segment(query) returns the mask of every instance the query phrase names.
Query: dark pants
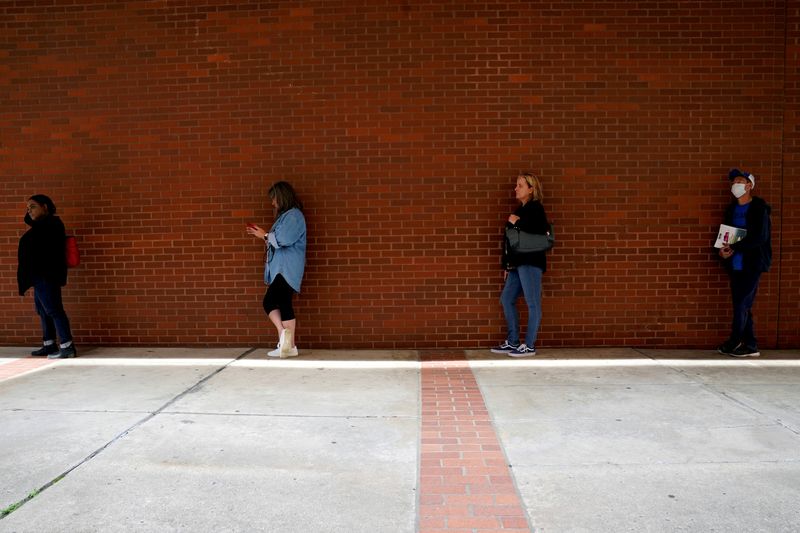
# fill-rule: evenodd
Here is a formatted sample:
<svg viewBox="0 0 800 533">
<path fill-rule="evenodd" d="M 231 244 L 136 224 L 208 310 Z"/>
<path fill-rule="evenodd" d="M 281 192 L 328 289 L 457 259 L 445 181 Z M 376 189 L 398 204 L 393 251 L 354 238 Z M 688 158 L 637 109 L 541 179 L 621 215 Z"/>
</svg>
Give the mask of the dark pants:
<svg viewBox="0 0 800 533">
<path fill-rule="evenodd" d="M 277 308 L 280 312 L 282 321 L 294 320 L 295 316 L 292 305 L 292 297 L 295 291 L 291 287 L 285 280 L 282 275 L 278 274 L 272 283 L 268 288 L 263 300 L 263 306 L 266 313 L 268 314 Z"/>
<path fill-rule="evenodd" d="M 43 341 L 48 344 L 56 339 L 56 333 L 62 344 L 66 344 L 72 341 L 72 337 L 69 320 L 63 307 L 61 288 L 59 285 L 44 281 L 40 281 L 34 284 L 34 295 L 36 311 L 40 318 L 42 326 L 43 336 Z"/>
<path fill-rule="evenodd" d="M 732 271 L 730 275 L 730 283 L 733 307 L 733 316 L 730 340 L 732 344 L 744 343 L 747 347 L 756 348 L 757 342 L 754 333 L 754 325 L 751 309 L 754 303 L 758 288 L 761 272 Z"/>
</svg>

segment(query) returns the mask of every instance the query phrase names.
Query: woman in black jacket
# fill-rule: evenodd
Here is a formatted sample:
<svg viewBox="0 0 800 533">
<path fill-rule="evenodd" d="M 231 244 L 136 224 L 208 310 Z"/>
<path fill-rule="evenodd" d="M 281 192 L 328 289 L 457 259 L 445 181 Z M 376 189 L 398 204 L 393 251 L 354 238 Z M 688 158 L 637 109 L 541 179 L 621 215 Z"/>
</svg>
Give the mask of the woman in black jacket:
<svg viewBox="0 0 800 533">
<path fill-rule="evenodd" d="M 541 292 L 542 276 L 546 269 L 546 259 L 545 252 L 536 252 L 521 254 L 510 254 L 508 250 L 504 250 L 503 263 L 505 270 L 505 285 L 501 296 L 501 300 L 507 325 L 507 337 L 503 343 L 491 349 L 493 353 L 505 354 L 514 357 L 523 357 L 535 355 L 535 342 L 541 318 Z M 521 204 L 508 218 L 506 227 L 516 227 L 525 232 L 544 235 L 548 233 L 550 228 L 541 202 L 543 198 L 541 181 L 532 173 L 523 173 L 516 178 L 515 197 Z M 528 310 L 528 321 L 524 344 L 520 343 L 519 316 L 516 306 L 516 302 L 520 295 L 524 295 Z"/>
<path fill-rule="evenodd" d="M 55 215 L 56 207 L 51 199 L 44 195 L 35 195 L 28 198 L 25 222 L 31 228 L 20 238 L 18 252 L 18 265 L 17 276 L 19 293 L 21 297 L 33 286 L 36 311 L 41 320 L 43 335 L 43 347 L 31 353 L 35 356 L 47 356 L 51 358 L 65 358 L 77 356 L 70 328 L 69 320 L 63 307 L 61 288 L 67 284 L 67 269 L 65 252 L 66 234 L 64 225 L 59 217 Z M 56 334 L 61 340 L 60 346 L 56 341 Z"/>
</svg>

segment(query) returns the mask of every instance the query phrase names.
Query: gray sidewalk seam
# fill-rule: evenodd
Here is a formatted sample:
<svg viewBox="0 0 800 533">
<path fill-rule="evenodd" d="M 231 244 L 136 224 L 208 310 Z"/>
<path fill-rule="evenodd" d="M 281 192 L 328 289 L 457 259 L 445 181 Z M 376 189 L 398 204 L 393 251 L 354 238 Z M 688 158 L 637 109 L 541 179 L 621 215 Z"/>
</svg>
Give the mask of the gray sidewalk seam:
<svg viewBox="0 0 800 533">
<path fill-rule="evenodd" d="M 94 451 L 82 460 L 39 488 L 32 490 L 24 499 L 10 505 L 4 509 L 0 509 L 0 521 L 66 477 L 72 472 L 90 461 L 120 439 L 147 422 L 184 397 L 202 386 L 208 381 L 237 361 L 254 352 L 258 348 L 250 348 L 225 364 L 207 375 L 194 384 L 175 396 L 158 408 L 120 433 L 102 446 Z"/>
<path fill-rule="evenodd" d="M 794 428 L 789 426 L 779 419 L 771 416 L 750 405 L 744 401 L 732 396 L 727 392 L 691 375 L 684 369 L 676 367 L 653 358 L 653 360 L 658 361 L 662 366 L 680 374 L 707 391 L 727 401 L 737 405 L 754 413 L 771 422 L 766 426 L 778 426 L 796 435 L 800 436 L 800 432 Z M 755 367 L 754 361 L 742 361 L 742 363 L 751 365 Z"/>
<path fill-rule="evenodd" d="M 236 417 L 284 418 L 324 419 L 343 419 L 366 420 L 414 420 L 418 417 L 403 415 L 325 415 L 303 414 L 282 414 L 260 413 L 239 413 L 217 412 L 174 411 L 170 410 L 159 414 L 185 415 L 198 416 L 206 416 L 213 417 L 217 416 Z"/>
</svg>

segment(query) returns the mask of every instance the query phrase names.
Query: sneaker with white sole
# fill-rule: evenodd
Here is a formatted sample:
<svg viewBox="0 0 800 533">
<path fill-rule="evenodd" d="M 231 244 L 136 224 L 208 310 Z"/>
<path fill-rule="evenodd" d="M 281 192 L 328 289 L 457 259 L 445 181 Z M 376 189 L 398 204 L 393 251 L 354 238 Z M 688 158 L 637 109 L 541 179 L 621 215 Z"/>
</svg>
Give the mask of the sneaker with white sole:
<svg viewBox="0 0 800 533">
<path fill-rule="evenodd" d="M 267 353 L 268 357 L 280 358 L 284 358 L 295 357 L 299 355 L 299 352 L 296 346 L 288 349 L 283 349 L 279 346 L 274 350 Z"/>
<path fill-rule="evenodd" d="M 733 351 L 737 349 L 740 345 L 740 343 L 735 341 L 727 340 L 720 345 L 717 349 L 717 352 L 723 355 L 732 355 Z"/>
<path fill-rule="evenodd" d="M 757 348 L 747 346 L 743 343 L 736 348 L 732 351 L 727 354 L 733 357 L 759 357 L 760 353 Z"/>
<path fill-rule="evenodd" d="M 70 344 L 69 346 L 60 348 L 58 352 L 47 355 L 48 359 L 63 359 L 77 357 L 77 351 L 74 344 Z"/>
<path fill-rule="evenodd" d="M 298 351 L 294 343 L 293 331 L 285 328 L 282 332 L 280 347 L 280 357 L 283 358 L 294 357 L 298 355 Z"/>
<path fill-rule="evenodd" d="M 535 347 L 529 347 L 524 343 L 519 345 L 516 349 L 506 354 L 509 356 L 517 358 L 522 357 L 534 356 L 536 353 Z"/>
<path fill-rule="evenodd" d="M 508 342 L 508 339 L 499 345 L 491 348 L 490 351 L 497 354 L 507 354 L 516 350 L 519 346 L 519 344 L 513 344 Z"/>
<path fill-rule="evenodd" d="M 299 355 L 299 352 L 296 346 L 290 348 L 286 348 L 281 351 L 280 357 L 282 358 L 286 358 L 295 357 Z"/>
<path fill-rule="evenodd" d="M 283 358 L 295 357 L 299 355 L 297 347 L 293 345 L 293 331 L 284 329 L 281 333 L 276 349 L 267 353 L 268 357 Z"/>
</svg>

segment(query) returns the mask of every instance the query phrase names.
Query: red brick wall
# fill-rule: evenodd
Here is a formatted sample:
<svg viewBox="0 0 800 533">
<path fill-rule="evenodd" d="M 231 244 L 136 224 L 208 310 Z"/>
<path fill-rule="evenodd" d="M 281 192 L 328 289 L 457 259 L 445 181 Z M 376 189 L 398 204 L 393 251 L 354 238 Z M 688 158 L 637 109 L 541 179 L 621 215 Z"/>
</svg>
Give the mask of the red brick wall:
<svg viewBox="0 0 800 533">
<path fill-rule="evenodd" d="M 268 224 L 271 214 L 265 192 L 270 183 L 282 178 L 294 183 L 307 207 L 309 257 L 302 295 L 297 300 L 301 347 L 477 347 L 501 340 L 505 330 L 500 305 L 499 234 L 512 207 L 515 173 L 531 168 L 543 177 L 547 213 L 556 223 L 558 242 L 545 277 L 541 346 L 621 345 L 710 348 L 726 336 L 729 320 L 728 285 L 709 245 L 729 197 L 725 172 L 737 165 L 758 175 L 757 192 L 773 205 L 776 267 L 764 278 L 757 305 L 757 328 L 764 348 L 797 343 L 800 257 L 798 249 L 797 104 L 798 1 L 674 2 L 518 2 L 334 1 L 257 3 L 186 0 L 171 2 L 8 2 L 0 4 L 0 317 L 3 344 L 35 343 L 40 335 L 31 297 L 15 297 L 16 249 L 26 195 L 49 193 L 83 248 L 83 265 L 71 273 L 65 297 L 78 342 L 88 344 L 269 344 L 275 337 L 261 309 L 261 246 L 243 232 L 246 221 Z"/>
<path fill-rule="evenodd" d="M 800 1 L 794 0 L 787 3 L 786 14 L 785 96 L 786 102 L 785 110 L 782 193 L 783 199 L 782 220 L 782 230 L 779 236 L 781 249 L 783 250 L 780 271 L 779 329 L 778 342 L 780 346 L 800 346 L 800 139 L 800 58 Z"/>
</svg>

